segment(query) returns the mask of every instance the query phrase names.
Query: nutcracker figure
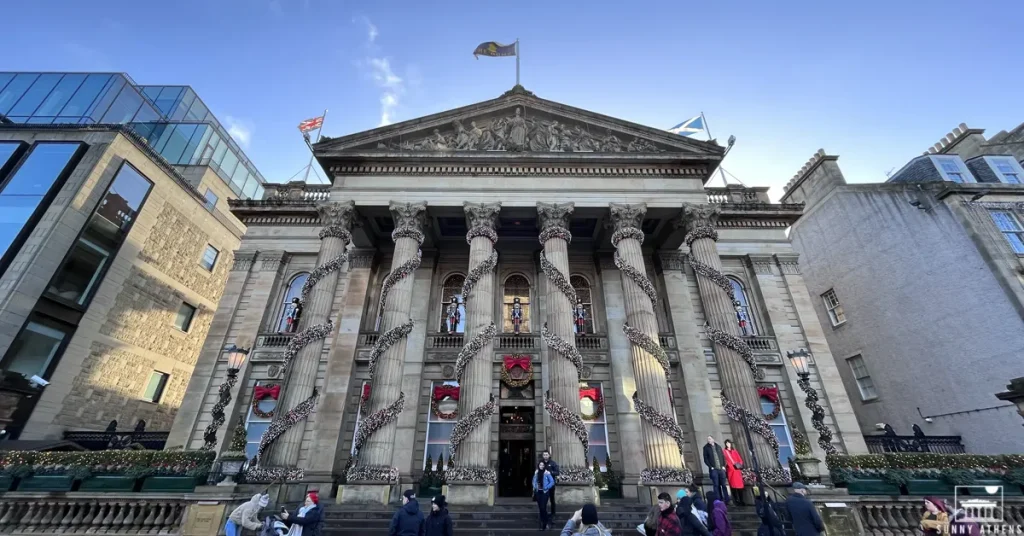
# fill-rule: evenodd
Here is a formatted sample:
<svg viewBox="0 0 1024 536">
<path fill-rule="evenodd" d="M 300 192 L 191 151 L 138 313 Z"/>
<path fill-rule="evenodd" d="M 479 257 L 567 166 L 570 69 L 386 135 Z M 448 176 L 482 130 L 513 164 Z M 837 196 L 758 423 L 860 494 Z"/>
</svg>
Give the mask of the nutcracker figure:
<svg viewBox="0 0 1024 536">
<path fill-rule="evenodd" d="M 514 334 L 520 334 L 521 325 L 523 320 L 523 312 L 521 302 L 519 297 L 515 297 L 513 301 L 510 317 L 512 323 Z"/>
<path fill-rule="evenodd" d="M 286 317 L 286 333 L 295 333 L 302 314 L 302 305 L 301 300 L 297 297 L 291 299 L 291 302 Z"/>
<path fill-rule="evenodd" d="M 447 321 L 449 333 L 456 333 L 461 319 L 461 313 L 460 315 L 458 296 L 453 295 L 449 304 L 446 309 Z"/>
<path fill-rule="evenodd" d="M 739 327 L 743 336 L 749 336 L 748 330 L 749 322 L 745 309 L 741 306 L 736 306 L 736 313 Z"/>
<path fill-rule="evenodd" d="M 586 317 L 587 319 L 586 311 L 581 299 L 578 298 L 573 312 L 574 316 L 575 332 L 581 334 L 586 332 Z"/>
</svg>

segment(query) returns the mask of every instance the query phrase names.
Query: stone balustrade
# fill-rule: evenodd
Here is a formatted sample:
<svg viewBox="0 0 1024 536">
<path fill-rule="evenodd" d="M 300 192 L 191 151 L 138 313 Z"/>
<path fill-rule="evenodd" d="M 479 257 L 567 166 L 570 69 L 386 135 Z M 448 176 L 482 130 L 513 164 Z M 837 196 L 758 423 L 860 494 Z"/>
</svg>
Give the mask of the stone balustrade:
<svg viewBox="0 0 1024 536">
<path fill-rule="evenodd" d="M 922 534 L 919 525 L 923 509 L 920 497 L 908 497 L 895 500 L 891 498 L 878 498 L 860 497 L 855 508 L 864 530 L 863 534 L 873 536 L 916 536 Z M 996 514 L 1011 531 L 994 533 L 1016 534 L 1017 527 L 1024 527 L 1024 497 L 1006 497 L 1003 508 Z M 991 526 L 1000 526 L 998 522 Z"/>
<path fill-rule="evenodd" d="M 580 350 L 608 350 L 608 341 L 606 336 L 593 334 L 576 334 L 576 347 Z"/>
<path fill-rule="evenodd" d="M 753 351 L 778 351 L 778 347 L 776 339 L 770 336 L 747 336 L 742 338 Z"/>
<path fill-rule="evenodd" d="M 140 535 L 145 534 L 178 534 L 180 530 L 187 502 L 181 498 L 150 496 L 127 498 L 123 496 L 107 498 L 97 497 L 104 494 L 69 494 L 58 496 L 43 494 L 31 494 L 5 493 L 0 501 L 0 535 L 79 533 Z"/>
<path fill-rule="evenodd" d="M 707 195 L 709 203 L 720 204 L 768 203 L 770 203 L 767 193 L 768 187 L 747 187 L 740 185 L 729 185 L 725 187 L 705 187 L 705 191 Z"/>
<path fill-rule="evenodd" d="M 294 181 L 289 183 L 279 184 L 269 183 L 265 185 L 265 190 L 264 199 L 281 199 L 315 201 L 328 201 L 330 192 L 330 184 L 307 184 L 301 181 Z"/>
<path fill-rule="evenodd" d="M 526 334 L 527 335 L 499 335 L 496 339 L 496 349 L 501 350 L 526 351 L 536 351 L 540 349 L 540 341 L 538 336 Z"/>
</svg>

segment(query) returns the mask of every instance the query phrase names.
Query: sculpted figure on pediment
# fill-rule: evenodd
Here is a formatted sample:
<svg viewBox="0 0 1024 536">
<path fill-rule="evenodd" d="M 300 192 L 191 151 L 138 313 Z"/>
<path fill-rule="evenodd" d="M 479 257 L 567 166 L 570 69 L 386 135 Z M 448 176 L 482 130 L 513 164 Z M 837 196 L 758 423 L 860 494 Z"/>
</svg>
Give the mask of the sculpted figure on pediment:
<svg viewBox="0 0 1024 536">
<path fill-rule="evenodd" d="M 509 127 L 508 142 L 508 150 L 519 151 L 524 150 L 527 146 L 527 138 L 528 124 L 521 114 L 521 108 L 516 108 L 514 116 L 508 120 Z"/>
</svg>

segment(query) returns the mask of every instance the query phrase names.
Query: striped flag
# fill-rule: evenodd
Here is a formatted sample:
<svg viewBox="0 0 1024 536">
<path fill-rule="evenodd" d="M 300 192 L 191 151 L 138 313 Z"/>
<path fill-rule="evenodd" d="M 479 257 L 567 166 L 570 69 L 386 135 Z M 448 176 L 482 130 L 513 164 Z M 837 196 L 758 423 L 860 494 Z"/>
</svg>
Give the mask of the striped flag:
<svg viewBox="0 0 1024 536">
<path fill-rule="evenodd" d="M 324 120 L 324 116 L 320 116 L 318 117 L 312 118 L 301 122 L 298 126 L 299 131 L 305 133 L 321 128 L 322 124 Z"/>
<path fill-rule="evenodd" d="M 702 115 L 698 115 L 675 126 L 667 131 L 683 136 L 688 136 L 705 131 L 704 121 Z"/>
</svg>

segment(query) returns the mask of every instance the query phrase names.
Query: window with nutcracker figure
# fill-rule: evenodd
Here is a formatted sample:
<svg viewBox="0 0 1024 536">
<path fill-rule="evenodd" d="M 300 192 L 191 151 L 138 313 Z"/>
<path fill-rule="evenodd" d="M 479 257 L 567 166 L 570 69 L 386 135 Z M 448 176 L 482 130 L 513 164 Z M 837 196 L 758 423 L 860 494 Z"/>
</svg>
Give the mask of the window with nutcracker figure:
<svg viewBox="0 0 1024 536">
<path fill-rule="evenodd" d="M 517 334 L 530 332 L 530 283 L 523 275 L 516 274 L 508 277 L 505 281 L 503 291 L 503 332 Z"/>
<path fill-rule="evenodd" d="M 465 302 L 461 293 L 466 277 L 457 273 L 446 278 L 442 286 L 440 309 L 440 333 L 465 333 Z"/>
</svg>

